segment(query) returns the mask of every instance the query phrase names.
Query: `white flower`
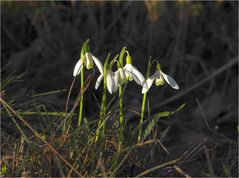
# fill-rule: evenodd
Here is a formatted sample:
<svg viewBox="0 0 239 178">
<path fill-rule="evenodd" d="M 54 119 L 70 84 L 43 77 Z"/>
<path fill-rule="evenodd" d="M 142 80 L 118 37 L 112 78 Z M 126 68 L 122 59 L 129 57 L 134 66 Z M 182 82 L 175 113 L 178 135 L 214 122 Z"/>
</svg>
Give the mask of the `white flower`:
<svg viewBox="0 0 239 178">
<path fill-rule="evenodd" d="M 110 70 L 107 70 L 106 78 L 106 82 L 107 88 L 110 94 L 114 93 L 113 92 L 115 93 L 117 91 L 118 87 L 118 75 L 114 74 L 116 73 Z M 96 91 L 97 90 L 102 81 L 104 77 L 104 75 L 102 72 L 101 74 L 97 79 L 95 86 Z"/>
<path fill-rule="evenodd" d="M 116 72 L 110 71 L 112 70 L 107 70 L 107 88 L 110 94 L 117 91 L 119 85 L 121 85 L 126 82 L 127 82 L 129 77 L 133 78 L 140 86 L 141 84 L 141 83 L 137 76 L 133 73 L 122 68 L 119 68 Z M 95 89 L 98 89 L 99 85 L 100 85 L 102 80 L 103 80 L 103 72 L 98 78 L 95 85 Z M 144 80 L 145 84 L 147 83 Z"/>
<path fill-rule="evenodd" d="M 116 77 L 118 81 L 118 85 L 121 85 L 128 81 L 126 74 L 125 68 L 124 70 L 121 66 L 119 69 L 118 67 L 118 69 L 115 73 L 115 77 Z"/>
<path fill-rule="evenodd" d="M 124 67 L 124 69 L 126 76 L 129 80 L 133 80 L 139 85 L 143 86 L 143 88 L 147 89 L 148 87 L 144 77 L 138 70 L 138 69 L 131 64 L 127 63 Z"/>
<path fill-rule="evenodd" d="M 87 69 L 88 69 L 92 68 L 94 64 L 95 63 L 101 74 L 102 72 L 103 74 L 103 66 L 99 59 L 97 58 L 89 52 L 86 52 L 82 60 L 81 58 L 76 64 L 74 68 L 73 75 L 74 76 L 75 76 L 79 75 L 83 67 L 83 63 L 84 65 Z"/>
<path fill-rule="evenodd" d="M 177 89 L 179 89 L 179 87 L 176 81 L 170 76 L 162 72 L 161 68 L 160 70 L 160 64 L 158 68 L 154 74 L 149 78 L 146 81 L 148 87 L 147 88 L 143 88 L 142 91 L 143 94 L 147 92 L 148 90 L 152 85 L 155 79 L 155 82 L 156 86 L 163 85 L 164 83 L 164 79 L 172 88 Z"/>
</svg>

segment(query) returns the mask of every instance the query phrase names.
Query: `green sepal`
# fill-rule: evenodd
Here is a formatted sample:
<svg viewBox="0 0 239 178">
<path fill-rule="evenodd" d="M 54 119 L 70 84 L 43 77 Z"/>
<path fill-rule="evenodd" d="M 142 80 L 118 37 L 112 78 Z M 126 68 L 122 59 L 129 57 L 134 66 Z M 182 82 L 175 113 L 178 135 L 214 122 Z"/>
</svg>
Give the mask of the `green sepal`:
<svg viewBox="0 0 239 178">
<path fill-rule="evenodd" d="M 123 67 L 123 58 L 126 51 L 126 47 L 123 47 L 120 53 L 119 57 L 119 61 L 121 66 L 119 67 Z"/>
<path fill-rule="evenodd" d="M 150 77 L 151 65 L 152 56 L 150 56 L 148 63 L 148 65 L 146 75 L 146 79 Z"/>
<path fill-rule="evenodd" d="M 86 68 L 89 69 L 93 68 L 94 64 L 93 62 L 91 53 L 87 52 L 86 51 L 84 55 L 85 59 L 85 62 L 84 60 Z"/>
<path fill-rule="evenodd" d="M 109 63 L 108 62 L 110 57 L 110 53 L 108 53 L 108 55 L 105 61 L 104 66 L 104 76 L 106 74 L 108 69 L 109 69 Z"/>
<path fill-rule="evenodd" d="M 85 52 L 89 52 L 89 46 L 88 45 L 89 39 L 88 39 L 83 43 L 81 51 L 81 56 L 80 54 L 82 60 L 84 57 Z"/>
<path fill-rule="evenodd" d="M 118 66 L 118 62 L 117 57 L 118 59 L 119 54 L 115 55 L 115 57 L 111 60 L 110 64 L 109 69 L 113 69 L 112 68 L 115 62 L 117 62 L 117 66 Z"/>
</svg>

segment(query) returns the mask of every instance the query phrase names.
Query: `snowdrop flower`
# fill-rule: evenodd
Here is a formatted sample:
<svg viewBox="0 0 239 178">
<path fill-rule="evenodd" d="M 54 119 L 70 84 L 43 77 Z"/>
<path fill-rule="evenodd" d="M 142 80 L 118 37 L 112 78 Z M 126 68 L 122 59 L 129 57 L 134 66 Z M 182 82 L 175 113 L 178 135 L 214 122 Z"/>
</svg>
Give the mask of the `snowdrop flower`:
<svg viewBox="0 0 239 178">
<path fill-rule="evenodd" d="M 115 93 L 117 91 L 118 87 L 118 75 L 114 74 L 116 73 L 108 69 L 106 73 L 106 78 L 107 88 L 110 94 L 114 93 L 113 92 Z M 97 90 L 102 81 L 104 77 L 104 75 L 102 72 L 101 74 L 97 79 L 95 86 L 96 91 Z"/>
<path fill-rule="evenodd" d="M 103 74 L 103 66 L 99 59 L 97 58 L 89 52 L 85 52 L 85 53 L 82 59 L 79 59 L 79 60 L 76 64 L 74 68 L 73 75 L 74 76 L 75 76 L 79 75 L 83 68 L 84 65 L 87 69 L 89 69 L 93 68 L 94 64 L 95 62 L 95 64 L 99 70 L 101 74 L 102 72 Z"/>
<path fill-rule="evenodd" d="M 139 85 L 143 86 L 143 88 L 148 89 L 147 84 L 144 77 L 135 66 L 133 66 L 131 61 L 131 57 L 128 53 L 126 59 L 126 64 L 123 68 L 125 72 L 126 78 L 131 81 L 133 80 Z"/>
<path fill-rule="evenodd" d="M 109 92 L 111 94 L 116 92 L 118 88 L 118 83 L 119 75 L 114 72 L 113 71 L 109 69 L 109 67 L 107 63 L 108 63 L 108 62 L 107 58 L 105 63 L 106 71 L 106 85 Z M 96 91 L 97 90 L 101 83 L 104 78 L 104 69 L 103 65 L 98 65 L 99 70 L 101 74 L 100 75 L 97 79 L 95 86 Z"/>
<path fill-rule="evenodd" d="M 146 80 L 147 86 L 147 88 L 143 88 L 142 91 L 143 94 L 147 92 L 148 90 L 152 85 L 155 80 L 155 85 L 158 86 L 163 85 L 165 81 L 173 88 L 175 89 L 179 89 L 179 87 L 177 83 L 172 77 L 168 75 L 163 72 L 162 72 L 160 64 L 157 64 L 157 68 L 155 73 L 149 78 Z"/>
<path fill-rule="evenodd" d="M 115 77 L 119 78 L 118 79 L 118 85 L 121 85 L 125 83 L 129 80 L 131 81 L 134 80 L 140 85 L 141 85 L 141 83 L 138 77 L 132 72 L 125 69 L 126 68 L 119 67 L 117 71 L 115 73 Z"/>
<path fill-rule="evenodd" d="M 120 66 L 116 72 L 115 71 L 115 76 L 118 82 L 117 81 L 117 85 L 121 85 L 127 82 L 128 79 L 127 79 L 126 75 L 126 71 L 121 67 Z"/>
<path fill-rule="evenodd" d="M 129 71 L 128 71 L 121 67 L 120 66 L 116 72 L 114 72 L 109 69 L 108 68 L 106 76 L 107 84 L 107 88 L 110 94 L 115 93 L 117 90 L 119 85 L 121 85 L 128 81 L 128 76 L 132 78 L 136 81 L 136 83 L 140 84 L 140 81 L 136 75 Z M 104 77 L 104 75 L 102 72 L 101 74 L 98 78 L 95 85 L 95 89 L 99 89 L 98 88 L 102 81 Z"/>
<path fill-rule="evenodd" d="M 119 76 L 114 72 L 109 69 L 107 69 L 106 72 L 106 85 L 109 92 L 111 95 L 114 91 L 114 94 L 117 90 Z M 98 65 L 99 70 L 101 74 L 99 76 L 97 79 L 95 86 L 96 91 L 97 90 L 101 83 L 104 78 L 104 68 L 102 64 L 100 65 Z M 106 68 L 108 68 L 107 66 Z M 106 62 L 107 64 L 107 61 Z"/>
</svg>

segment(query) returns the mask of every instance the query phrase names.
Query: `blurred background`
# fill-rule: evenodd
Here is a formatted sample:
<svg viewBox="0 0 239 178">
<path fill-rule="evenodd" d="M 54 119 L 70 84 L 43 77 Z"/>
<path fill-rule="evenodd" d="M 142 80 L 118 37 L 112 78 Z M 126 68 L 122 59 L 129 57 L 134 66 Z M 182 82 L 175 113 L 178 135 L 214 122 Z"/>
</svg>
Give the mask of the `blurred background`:
<svg viewBox="0 0 239 178">
<path fill-rule="evenodd" d="M 233 175 L 237 175 L 237 146 L 232 146 L 232 142 L 237 143 L 238 127 L 238 17 L 238 1 L 228 1 L 192 2 L 180 0 L 171 2 L 163 1 L 142 1 L 138 2 L 128 1 L 101 1 L 72 1 L 63 2 L 47 1 L 43 2 L 31 1 L 20 2 L 1 1 L 1 75 L 2 79 L 12 75 L 23 75 L 14 81 L 4 92 L 5 97 L 19 98 L 18 102 L 26 101 L 31 95 L 58 90 L 56 94 L 41 97 L 38 101 L 46 104 L 50 110 L 64 110 L 67 96 L 73 78 L 72 74 L 75 65 L 79 58 L 81 47 L 84 41 L 89 37 L 91 52 L 103 62 L 108 53 L 115 54 L 119 53 L 122 47 L 126 46 L 133 59 L 133 64 L 145 75 L 149 56 L 160 61 L 163 71 L 172 76 L 179 84 L 181 90 L 175 90 L 166 84 L 161 87 L 154 86 L 149 90 L 148 103 L 151 114 L 167 110 L 174 110 L 182 104 L 186 103 L 185 108 L 174 116 L 159 122 L 160 126 L 170 128 L 167 146 L 171 153 L 171 157 L 182 154 L 188 143 L 201 141 L 206 138 L 208 146 L 214 150 L 216 155 L 225 160 Z M 131 81 L 128 85 L 124 98 L 126 110 L 125 114 L 131 124 L 137 121 L 138 117 L 133 111 L 140 112 L 142 99 L 141 88 Z M 102 89 L 94 90 L 94 83 L 99 74 L 96 69 L 92 82 L 86 93 L 84 114 L 88 117 L 93 119 L 98 114 L 99 110 L 96 100 L 101 100 Z M 70 104 L 72 106 L 79 91 L 80 82 L 78 78 L 73 88 Z M 191 170 L 196 171 L 190 174 L 197 175 L 198 168 L 192 165 Z M 86 75 L 92 74 L 93 70 L 87 70 Z M 29 103 L 25 102 L 23 107 L 27 107 Z M 194 164 L 198 166 L 201 158 Z M 3 129 L 8 124 L 3 124 Z"/>
</svg>

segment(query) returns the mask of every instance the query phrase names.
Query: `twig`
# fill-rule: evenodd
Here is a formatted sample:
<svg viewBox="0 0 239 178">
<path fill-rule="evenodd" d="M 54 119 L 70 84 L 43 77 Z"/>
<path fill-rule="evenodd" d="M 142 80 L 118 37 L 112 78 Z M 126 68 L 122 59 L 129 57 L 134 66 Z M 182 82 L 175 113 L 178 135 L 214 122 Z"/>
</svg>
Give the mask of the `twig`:
<svg viewBox="0 0 239 178">
<path fill-rule="evenodd" d="M 63 121 L 59 124 L 59 126 L 55 129 L 54 134 L 55 136 L 55 134 L 67 120 L 72 114 L 75 110 L 79 103 L 80 97 L 80 91 L 76 99 L 73 107 L 69 113 L 70 114 L 67 114 Z M 88 75 L 88 77 L 85 83 L 86 83 L 83 89 L 82 88 L 82 92 L 85 92 L 86 90 L 89 86 L 89 84 L 90 84 L 93 77 L 91 74 L 89 77 Z"/>
<path fill-rule="evenodd" d="M 200 140 L 200 143 L 196 146 L 188 153 L 188 150 L 184 152 L 181 156 L 182 160 L 185 160 L 189 158 L 195 151 L 199 150 L 201 145 L 208 140 L 206 139 L 208 138 L 204 138 L 201 142 Z"/>
<path fill-rule="evenodd" d="M 66 102 L 65 111 L 67 113 L 69 102 L 70 97 L 72 89 L 74 85 L 76 78 L 75 76 L 72 82 L 68 93 Z"/>
<path fill-rule="evenodd" d="M 227 140 L 229 143 L 232 143 L 233 141 L 224 135 L 220 133 L 216 132 L 216 130 L 215 130 L 210 127 L 206 118 L 206 116 L 202 108 L 200 103 L 199 102 L 197 98 L 196 101 L 202 114 L 204 120 L 206 125 L 207 129 L 213 132 L 214 133 L 215 133 L 220 136 Z"/>
<path fill-rule="evenodd" d="M 177 159 L 170 161 L 159 165 L 151 168 L 147 170 L 146 170 L 143 172 L 137 175 L 136 177 L 140 177 L 145 175 L 156 170 L 164 167 L 169 165 L 176 164 L 179 160 L 180 162 L 180 159 Z"/>
<path fill-rule="evenodd" d="M 185 178 L 193 178 L 189 175 L 184 171 L 180 168 L 178 166 L 174 165 L 175 170 L 179 173 L 185 176 Z"/>
<path fill-rule="evenodd" d="M 204 145 L 204 149 L 207 163 L 209 172 L 212 177 L 214 177 L 215 176 L 214 171 L 212 164 L 212 163 L 209 152 L 206 146 L 207 145 Z"/>
</svg>

